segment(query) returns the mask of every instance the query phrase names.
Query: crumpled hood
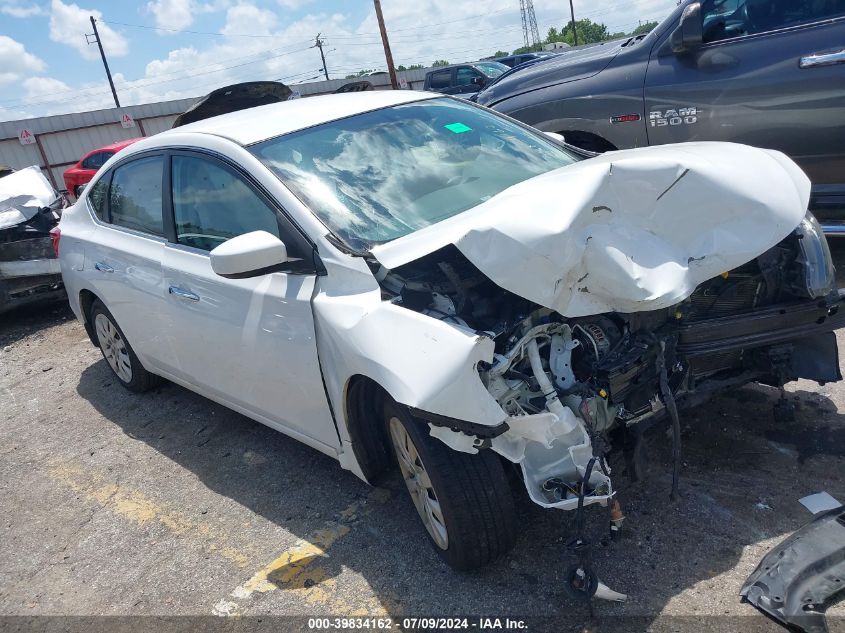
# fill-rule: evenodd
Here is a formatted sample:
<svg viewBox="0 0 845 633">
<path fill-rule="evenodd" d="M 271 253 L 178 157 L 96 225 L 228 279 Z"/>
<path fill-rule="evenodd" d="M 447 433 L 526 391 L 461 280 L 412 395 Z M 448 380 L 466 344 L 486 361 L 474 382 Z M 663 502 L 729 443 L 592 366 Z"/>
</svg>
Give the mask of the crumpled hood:
<svg viewBox="0 0 845 633">
<path fill-rule="evenodd" d="M 784 239 L 806 216 L 811 183 L 801 170 L 782 153 L 735 144 L 714 142 L 681 144 L 612 152 L 565 167 L 517 184 L 469 211 L 373 249 L 371 254 L 390 270 L 453 243 L 471 262 L 500 287 L 570 318 L 615 311 L 625 313 L 667 308 L 687 298 L 699 284 L 750 261 Z"/>
<path fill-rule="evenodd" d="M 590 77 L 604 70 L 623 48 L 630 37 L 563 52 L 536 64 L 507 73 L 477 94 L 475 102 L 488 106 L 515 95 L 553 85 Z"/>
<path fill-rule="evenodd" d="M 48 206 L 57 199 L 58 195 L 38 166 L 31 166 L 15 172 L 0 179 L 0 229 L 12 227 L 27 221 L 36 215 L 40 209 Z"/>
</svg>

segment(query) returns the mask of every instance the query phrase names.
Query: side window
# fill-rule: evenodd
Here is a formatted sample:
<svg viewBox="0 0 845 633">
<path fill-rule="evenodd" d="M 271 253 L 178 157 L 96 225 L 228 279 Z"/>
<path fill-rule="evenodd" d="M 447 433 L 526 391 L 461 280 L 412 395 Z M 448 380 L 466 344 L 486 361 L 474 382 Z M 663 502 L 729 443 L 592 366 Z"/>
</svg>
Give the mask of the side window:
<svg viewBox="0 0 845 633">
<path fill-rule="evenodd" d="M 105 174 L 91 187 L 87 198 L 97 218 L 104 222 L 108 222 L 106 203 L 108 189 L 112 174 L 110 172 Z"/>
<path fill-rule="evenodd" d="M 441 90 L 450 87 L 451 70 L 446 70 L 444 71 L 437 71 L 431 74 L 430 89 L 433 90 Z"/>
<path fill-rule="evenodd" d="M 702 4 L 704 42 L 712 42 L 735 37 L 765 32 L 839 16 L 845 15 L 845 0 L 806 0 L 800 3 L 793 0 L 705 0 Z"/>
<path fill-rule="evenodd" d="M 471 85 L 474 78 L 480 76 L 478 72 L 471 68 L 467 67 L 462 67 L 457 69 L 456 80 L 456 86 L 464 86 Z"/>
<path fill-rule="evenodd" d="M 155 156 L 137 160 L 118 167 L 114 170 L 110 190 L 110 219 L 113 224 L 140 231 L 163 236 L 162 195 L 163 157 Z"/>
<path fill-rule="evenodd" d="M 82 168 L 87 169 L 99 169 L 103 165 L 105 161 L 103 157 L 104 155 L 101 151 L 91 155 L 84 159 L 82 163 Z"/>
<path fill-rule="evenodd" d="M 177 241 L 182 244 L 205 250 L 210 250 L 232 237 L 258 230 L 263 230 L 279 236 L 279 227 L 275 210 L 269 206 L 235 173 L 212 161 L 199 157 L 177 155 L 172 157 L 172 195 Z"/>
</svg>

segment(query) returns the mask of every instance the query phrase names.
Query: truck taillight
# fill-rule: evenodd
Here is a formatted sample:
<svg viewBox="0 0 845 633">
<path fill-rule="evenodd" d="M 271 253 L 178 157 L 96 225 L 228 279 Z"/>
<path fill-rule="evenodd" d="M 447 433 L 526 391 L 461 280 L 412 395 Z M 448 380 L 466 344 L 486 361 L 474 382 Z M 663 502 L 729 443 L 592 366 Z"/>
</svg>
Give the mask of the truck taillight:
<svg viewBox="0 0 845 633">
<path fill-rule="evenodd" d="M 61 235 L 61 229 L 57 226 L 50 230 L 51 241 L 54 252 L 57 259 L 59 255 L 59 247 Z"/>
</svg>

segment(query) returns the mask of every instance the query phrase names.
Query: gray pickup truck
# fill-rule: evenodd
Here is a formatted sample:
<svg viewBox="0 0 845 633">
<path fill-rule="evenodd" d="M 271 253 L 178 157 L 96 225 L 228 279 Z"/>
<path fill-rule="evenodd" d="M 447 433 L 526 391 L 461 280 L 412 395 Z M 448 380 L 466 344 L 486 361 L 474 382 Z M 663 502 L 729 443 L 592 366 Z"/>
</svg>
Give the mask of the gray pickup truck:
<svg viewBox="0 0 845 633">
<path fill-rule="evenodd" d="M 481 91 L 474 100 L 542 130 L 563 134 L 567 142 L 593 152 L 696 140 L 731 141 L 783 151 L 802 167 L 813 183 L 811 207 L 829 234 L 845 234 L 845 0 L 685 0 L 649 35 L 620 40 L 578 50 L 508 73 Z"/>
</svg>

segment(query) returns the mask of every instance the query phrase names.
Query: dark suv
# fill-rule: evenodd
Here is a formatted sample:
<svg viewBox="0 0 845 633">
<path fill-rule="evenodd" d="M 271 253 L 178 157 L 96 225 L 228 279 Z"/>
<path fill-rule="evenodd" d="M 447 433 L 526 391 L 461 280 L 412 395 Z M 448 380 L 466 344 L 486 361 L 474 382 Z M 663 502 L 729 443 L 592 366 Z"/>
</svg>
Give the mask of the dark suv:
<svg viewBox="0 0 845 633">
<path fill-rule="evenodd" d="M 433 91 L 456 96 L 468 96 L 476 93 L 510 68 L 504 64 L 494 61 L 487 61 L 442 67 L 428 72 L 425 77 L 424 90 Z"/>
<path fill-rule="evenodd" d="M 477 101 L 545 131 L 562 133 L 568 143 L 596 152 L 641 146 L 700 140 L 725 140 L 783 151 L 798 163 L 814 183 L 811 207 L 830 233 L 845 234 L 845 8 L 845 0 L 684 0 L 672 14 L 649 34 L 574 51 L 502 78 L 477 94 Z"/>
</svg>

